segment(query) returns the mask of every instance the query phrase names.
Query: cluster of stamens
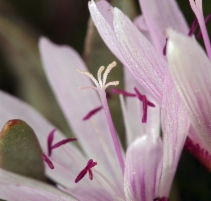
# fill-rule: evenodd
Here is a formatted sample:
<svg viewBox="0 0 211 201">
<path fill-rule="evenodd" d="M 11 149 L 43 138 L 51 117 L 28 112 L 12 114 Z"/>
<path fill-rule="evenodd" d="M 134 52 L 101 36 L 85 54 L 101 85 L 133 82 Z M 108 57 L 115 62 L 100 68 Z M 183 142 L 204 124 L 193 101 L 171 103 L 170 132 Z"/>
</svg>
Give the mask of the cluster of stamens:
<svg viewBox="0 0 211 201">
<path fill-rule="evenodd" d="M 106 83 L 107 77 L 111 70 L 116 66 L 116 62 L 115 61 L 113 62 L 107 66 L 106 71 L 104 66 L 101 66 L 98 71 L 97 76 L 98 79 L 95 78 L 91 73 L 84 71 L 79 70 L 77 69 L 76 71 L 81 74 L 83 74 L 87 76 L 92 80 L 96 87 L 90 86 L 79 87 L 79 89 L 84 89 L 91 88 L 97 90 L 101 89 L 105 90 L 108 86 L 117 86 L 119 83 L 119 81 L 108 82 L 106 85 Z M 102 76 L 102 72 L 105 70 L 104 74 Z"/>
</svg>

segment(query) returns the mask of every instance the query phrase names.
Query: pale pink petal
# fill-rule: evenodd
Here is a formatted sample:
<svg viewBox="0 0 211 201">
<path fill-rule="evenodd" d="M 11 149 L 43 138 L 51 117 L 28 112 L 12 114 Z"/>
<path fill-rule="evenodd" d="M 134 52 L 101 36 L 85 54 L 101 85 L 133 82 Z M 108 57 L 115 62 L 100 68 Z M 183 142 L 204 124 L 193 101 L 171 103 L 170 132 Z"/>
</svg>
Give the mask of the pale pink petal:
<svg viewBox="0 0 211 201">
<path fill-rule="evenodd" d="M 151 201 L 157 196 L 156 191 L 157 193 L 157 187 L 159 180 L 161 172 L 162 156 L 162 146 L 161 142 L 159 138 L 156 140 L 149 136 L 145 135 L 135 140 L 134 144 L 131 144 L 127 151 L 126 158 L 126 162 L 124 182 L 124 189 L 127 200 L 138 201 L 136 200 L 143 201 Z"/>
<path fill-rule="evenodd" d="M 154 47 L 162 54 L 164 46 L 166 42 L 166 35 L 165 33 L 166 29 L 170 27 L 187 35 L 189 30 L 187 24 L 175 0 L 139 0 L 141 7 L 142 12 L 144 17 L 152 39 Z"/>
<path fill-rule="evenodd" d="M 76 72 L 76 68 L 84 71 L 88 71 L 82 60 L 74 50 L 66 46 L 59 46 L 52 43 L 47 38 L 41 38 L 39 46 L 45 71 L 57 99 L 66 117 L 66 118 L 86 155 L 98 162 L 98 169 L 105 173 L 108 178 L 117 186 L 118 186 L 120 191 L 122 190 L 122 177 L 120 168 L 115 151 L 104 112 L 100 111 L 87 121 L 82 120 L 85 115 L 93 109 L 102 105 L 102 104 L 96 91 L 92 90 L 84 90 L 80 91 L 78 88 L 80 87 L 93 85 L 90 79 L 86 76 L 84 76 Z"/>
<path fill-rule="evenodd" d="M 126 16 L 119 10 L 115 8 L 110 7 L 109 4 L 104 1 L 101 1 L 95 5 L 94 1 L 89 2 L 89 7 L 92 18 L 100 34 L 104 41 L 111 50 L 122 62 L 132 73 L 137 80 L 138 80 L 142 87 L 151 93 L 160 104 L 161 101 L 163 84 L 165 72 L 167 68 L 167 64 L 160 56 L 152 46 L 147 40 Z M 108 12 L 102 12 L 102 9 L 106 10 Z M 113 18 L 113 24 L 111 23 Z"/>
<path fill-rule="evenodd" d="M 194 38 L 187 37 L 172 30 L 169 30 L 168 33 L 169 40 L 167 48 L 167 56 L 171 73 L 181 99 L 183 102 L 187 110 L 193 127 L 201 140 L 205 145 L 211 152 L 211 129 L 210 125 L 211 119 L 211 107 L 210 103 L 211 95 L 211 64 L 204 51 L 196 41 Z"/>
<path fill-rule="evenodd" d="M 114 26 L 115 30 L 119 43 L 120 47 L 119 51 L 121 52 L 125 59 L 133 74 L 137 79 L 143 87 L 144 89 L 148 91 L 155 97 L 157 101 L 160 101 L 162 94 L 163 84 L 165 72 L 167 68 L 167 64 L 160 56 L 149 42 L 138 30 L 129 19 L 129 18 L 122 13 L 118 8 L 114 8 Z"/>
<path fill-rule="evenodd" d="M 188 132 L 190 125 L 189 120 L 187 116 L 186 111 L 183 105 L 180 100 L 179 96 L 175 87 L 169 74 L 166 75 L 164 95 L 162 100 L 161 117 L 163 136 L 163 164 L 161 182 L 159 186 L 159 197 L 168 197 L 175 172 L 177 167 L 181 152 L 183 148 Z"/>
<path fill-rule="evenodd" d="M 50 201 L 54 200 L 67 201 L 75 201 L 76 199 L 61 191 L 52 186 L 46 184 L 38 181 L 9 172 L 2 169 L 0 169 L 0 199 L 17 201 L 21 201 L 25 200 L 30 201 Z"/>
<path fill-rule="evenodd" d="M 152 45 L 152 41 L 149 30 L 146 23 L 145 19 L 143 15 L 139 15 L 139 16 L 135 18 L 134 23 L 134 24 L 148 40 L 149 41 L 150 41 Z"/>
</svg>

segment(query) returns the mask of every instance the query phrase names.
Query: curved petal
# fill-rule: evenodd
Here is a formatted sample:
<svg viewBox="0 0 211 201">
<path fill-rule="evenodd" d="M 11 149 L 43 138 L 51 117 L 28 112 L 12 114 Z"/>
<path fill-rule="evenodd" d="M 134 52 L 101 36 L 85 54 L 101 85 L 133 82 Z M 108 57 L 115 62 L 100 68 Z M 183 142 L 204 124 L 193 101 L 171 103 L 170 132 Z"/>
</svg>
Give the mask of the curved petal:
<svg viewBox="0 0 211 201">
<path fill-rule="evenodd" d="M 180 98 L 169 74 L 166 77 L 164 94 L 162 102 L 161 115 L 162 122 L 163 140 L 163 162 L 161 182 L 159 186 L 159 197 L 168 197 L 173 179 L 178 163 L 188 132 L 190 125 L 189 120 L 187 116 L 186 111 L 183 105 L 180 100 Z"/>
<path fill-rule="evenodd" d="M 171 73 L 180 96 L 187 110 L 193 127 L 201 140 L 205 145 L 211 152 L 211 129 L 210 125 L 211 119 L 211 107 L 210 103 L 211 93 L 211 64 L 204 51 L 196 41 L 194 38 L 187 37 L 172 30 L 169 30 L 168 33 L 169 41 L 167 47 L 167 56 Z"/>
<path fill-rule="evenodd" d="M 134 24 L 141 32 L 147 39 L 147 40 L 151 42 L 152 45 L 152 41 L 149 30 L 146 23 L 145 19 L 143 15 L 139 15 L 139 16 L 135 18 L 134 23 Z"/>
<path fill-rule="evenodd" d="M 127 200 L 138 201 L 136 200 L 143 201 L 152 201 L 156 197 L 157 185 L 159 181 L 161 171 L 162 157 L 162 145 L 160 139 L 155 140 L 149 136 L 145 135 L 136 140 L 127 150 L 126 159 L 125 174 L 124 181 L 124 189 Z"/>
<path fill-rule="evenodd" d="M 101 105 L 98 94 L 93 90 L 85 90 L 79 91 L 78 87 L 82 86 L 91 86 L 93 85 L 91 81 L 87 76 L 83 76 L 76 72 L 76 69 L 87 71 L 86 67 L 79 55 L 72 49 L 66 46 L 59 46 L 52 43 L 47 38 L 41 38 L 40 41 L 39 46 L 45 71 L 57 99 L 66 117 L 69 124 L 77 137 L 82 148 L 87 156 L 98 162 L 98 169 L 102 172 L 122 191 L 122 181 L 123 179 L 118 161 L 110 134 L 105 115 L 102 111 L 99 112 L 89 120 L 85 121 L 82 120 L 86 114 L 95 108 Z"/>
<path fill-rule="evenodd" d="M 150 33 L 154 46 L 160 54 L 162 54 L 164 46 L 166 43 L 166 37 L 165 33 L 166 29 L 170 27 L 187 35 L 189 30 L 186 22 L 175 0 L 158 0 L 160 1 L 154 0 L 139 0 L 141 7 L 142 12 L 146 21 L 147 26 L 150 32 Z"/>
<path fill-rule="evenodd" d="M 100 34 L 104 41 L 110 49 L 122 62 L 132 73 L 141 85 L 141 86 L 152 94 L 159 103 L 161 102 L 163 84 L 165 72 L 167 68 L 167 64 L 159 55 L 154 48 L 126 16 L 122 12 L 116 8 L 113 9 L 109 4 L 104 1 L 101 1 L 95 5 L 94 1 L 89 2 L 89 7 L 92 18 Z M 101 12 L 103 7 L 107 12 Z"/>
<path fill-rule="evenodd" d="M 38 181 L 9 172 L 2 169 L 0 169 L 0 197 L 1 199 L 10 200 L 21 201 L 26 200 L 31 201 L 35 201 L 39 200 L 46 201 L 58 200 L 63 201 L 74 201 L 75 199 L 52 186 L 46 184 Z"/>
</svg>

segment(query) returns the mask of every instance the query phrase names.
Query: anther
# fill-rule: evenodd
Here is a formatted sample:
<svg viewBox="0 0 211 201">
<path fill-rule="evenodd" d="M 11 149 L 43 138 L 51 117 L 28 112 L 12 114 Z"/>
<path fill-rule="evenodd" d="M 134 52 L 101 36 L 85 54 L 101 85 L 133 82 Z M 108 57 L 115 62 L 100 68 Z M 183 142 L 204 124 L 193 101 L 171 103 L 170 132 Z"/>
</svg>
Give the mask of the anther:
<svg viewBox="0 0 211 201">
<path fill-rule="evenodd" d="M 91 88 L 96 90 L 101 89 L 105 90 L 108 86 L 115 86 L 119 84 L 119 81 L 116 81 L 110 82 L 106 84 L 107 77 L 111 70 L 116 66 L 116 62 L 115 61 L 111 63 L 106 69 L 102 77 L 102 72 L 104 71 L 105 67 L 103 66 L 100 67 L 98 71 L 97 76 L 98 80 L 94 78 L 94 77 L 91 73 L 83 71 L 77 69 L 76 71 L 81 74 L 83 74 L 87 76 L 92 80 L 96 87 L 91 86 L 79 87 L 79 89 L 84 89 Z"/>
<path fill-rule="evenodd" d="M 142 123 L 146 123 L 147 121 L 147 106 L 154 107 L 155 107 L 155 105 L 149 101 L 148 101 L 146 96 L 141 94 L 135 86 L 134 90 L 136 93 L 137 98 L 141 101 L 142 101 L 143 114 L 142 117 Z"/>
<path fill-rule="evenodd" d="M 83 121 L 90 119 L 92 116 L 101 110 L 102 110 L 103 107 L 101 106 L 99 107 L 98 107 L 90 111 L 83 119 Z"/>
<path fill-rule="evenodd" d="M 43 153 L 42 156 L 43 161 L 46 162 L 46 163 L 49 167 L 50 169 L 54 169 L 54 166 L 50 159 Z"/>
<path fill-rule="evenodd" d="M 48 149 L 48 156 L 51 156 L 53 148 L 54 149 L 60 147 L 60 146 L 65 144 L 69 142 L 75 141 L 78 139 L 74 138 L 68 138 L 60 141 L 53 145 L 52 145 L 54 137 L 54 132 L 55 134 L 56 129 L 55 129 L 51 131 L 48 137 L 47 143 Z"/>
<path fill-rule="evenodd" d="M 93 178 L 93 174 L 91 168 L 92 168 L 97 165 L 97 162 L 93 162 L 93 159 L 90 159 L 87 163 L 86 167 L 79 173 L 75 180 L 75 183 L 78 183 L 87 173 L 88 171 L 89 175 L 90 180 L 94 179 Z"/>
<path fill-rule="evenodd" d="M 166 51 L 168 39 L 167 38 L 163 49 L 163 55 L 166 56 Z"/>
<path fill-rule="evenodd" d="M 126 97 L 136 97 L 136 94 L 127 92 L 127 91 L 122 90 L 113 88 L 111 90 L 112 93 L 120 94 Z"/>
</svg>

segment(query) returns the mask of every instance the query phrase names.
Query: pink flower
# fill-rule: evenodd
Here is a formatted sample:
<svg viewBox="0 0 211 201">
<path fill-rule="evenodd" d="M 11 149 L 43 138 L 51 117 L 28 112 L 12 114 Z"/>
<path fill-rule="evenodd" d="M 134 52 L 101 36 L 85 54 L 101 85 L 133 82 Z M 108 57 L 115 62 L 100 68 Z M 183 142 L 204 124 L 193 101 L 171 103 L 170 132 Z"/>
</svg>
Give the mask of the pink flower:
<svg viewBox="0 0 211 201">
<path fill-rule="evenodd" d="M 125 66 L 125 81 L 126 91 L 113 90 L 119 94 L 125 123 L 127 139 L 127 149 L 125 154 L 119 142 L 112 120 L 106 99 L 105 88 L 111 85 L 117 85 L 118 81 L 106 83 L 106 79 L 110 71 L 114 67 L 115 63 L 110 64 L 103 75 L 104 67 L 100 67 L 96 80 L 87 70 L 86 66 L 74 50 L 66 46 L 58 46 L 52 43 L 47 39 L 41 38 L 39 46 L 45 71 L 52 88 L 68 122 L 77 137 L 83 153 L 72 144 L 67 144 L 49 152 L 47 140 L 52 143 L 48 135 L 55 127 L 51 124 L 32 108 L 19 100 L 4 93 L 0 92 L 0 112 L 1 126 L 9 119 L 23 119 L 35 130 L 44 153 L 52 152 L 49 158 L 55 167 L 52 171 L 46 163 L 46 174 L 56 183 L 56 187 L 51 187 L 43 183 L 19 176 L 4 170 L 0 170 L 0 198 L 12 200 L 57 200 L 72 200 L 71 195 L 80 200 L 115 200 L 150 201 L 154 200 L 167 201 L 169 193 L 180 155 L 190 127 L 189 114 L 194 136 L 201 144 L 205 144 L 201 132 L 206 130 L 205 135 L 208 146 L 210 141 L 209 134 L 209 107 L 207 103 L 209 95 L 209 76 L 206 72 L 209 61 L 206 57 L 193 38 L 189 38 L 170 30 L 164 35 L 167 28 L 172 27 L 184 34 L 188 35 L 188 28 L 175 2 L 171 0 L 140 0 L 144 16 L 136 19 L 136 25 L 144 31 L 150 42 L 146 38 L 122 12 L 116 8 L 112 8 L 105 0 L 97 3 L 93 1 L 89 2 L 89 8 L 93 19 L 104 41 L 112 51 L 122 62 Z M 66 137 L 58 130 L 55 135 L 55 141 L 62 141 Z M 168 36 L 167 51 L 168 64 L 163 54 L 163 48 L 166 42 Z M 203 68 L 198 72 L 199 58 L 203 58 Z M 186 57 L 188 51 L 194 55 L 194 64 L 190 59 L 190 55 Z M 206 32 L 201 28 L 203 36 L 207 44 Z M 198 20 L 201 27 L 203 21 L 198 13 Z M 163 138 L 160 137 L 160 123 L 163 131 Z M 192 72 L 190 64 L 200 76 Z M 180 67 L 187 64 L 186 70 Z M 77 88 L 81 87 L 86 90 L 81 91 Z M 94 82 L 95 86 L 91 83 L 90 78 Z M 208 51 L 210 46 L 206 45 Z M 195 12 L 199 12 L 196 8 Z"/>
</svg>

